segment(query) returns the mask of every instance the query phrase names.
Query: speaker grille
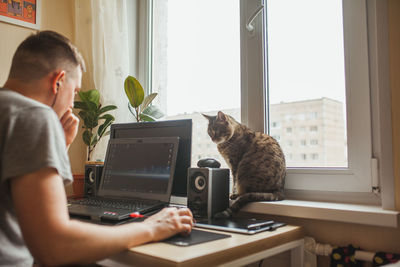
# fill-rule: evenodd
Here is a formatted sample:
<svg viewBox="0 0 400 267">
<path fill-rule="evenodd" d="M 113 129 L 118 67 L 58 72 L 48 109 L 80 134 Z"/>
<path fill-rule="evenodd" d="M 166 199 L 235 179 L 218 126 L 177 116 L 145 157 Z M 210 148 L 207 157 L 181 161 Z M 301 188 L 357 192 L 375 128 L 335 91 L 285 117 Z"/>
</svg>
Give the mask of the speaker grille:
<svg viewBox="0 0 400 267">
<path fill-rule="evenodd" d="M 86 197 L 89 196 L 96 196 L 99 187 L 101 175 L 102 173 L 103 165 L 97 164 L 88 164 L 86 165 L 85 166 L 85 177 L 84 190 L 84 194 Z"/>
</svg>

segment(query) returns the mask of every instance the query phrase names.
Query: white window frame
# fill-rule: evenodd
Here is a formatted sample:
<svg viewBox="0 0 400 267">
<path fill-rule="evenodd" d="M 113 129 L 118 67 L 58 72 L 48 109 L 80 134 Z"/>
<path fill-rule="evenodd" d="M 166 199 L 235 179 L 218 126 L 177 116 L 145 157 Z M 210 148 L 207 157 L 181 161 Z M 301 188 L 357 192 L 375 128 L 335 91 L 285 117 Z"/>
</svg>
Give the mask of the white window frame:
<svg viewBox="0 0 400 267">
<path fill-rule="evenodd" d="M 388 42 L 387 23 L 385 19 L 387 15 L 387 0 L 343 0 L 344 14 L 344 27 L 346 78 L 346 87 L 353 89 L 347 92 L 347 105 L 349 149 L 349 169 L 321 169 L 289 169 L 286 184 L 286 194 L 288 198 L 322 201 L 351 202 L 374 204 L 380 204 L 387 209 L 394 209 L 394 199 L 391 124 L 390 93 L 388 81 Z M 263 11 L 251 21 L 255 31 L 249 32 L 246 26 L 260 5 L 264 5 L 264 0 L 240 0 L 241 36 L 241 120 L 251 128 L 258 131 L 267 132 L 268 119 L 267 115 L 266 80 L 264 66 L 266 55 L 264 48 L 264 31 L 262 24 L 266 19 Z M 139 76 L 145 78 L 146 88 L 151 88 L 151 21 L 152 0 L 139 3 L 139 55 L 143 55 L 138 62 Z M 381 194 L 372 191 L 372 185 L 380 188 Z M 373 179 L 379 176 L 379 182 Z M 378 165 L 379 169 L 373 168 Z"/>
<path fill-rule="evenodd" d="M 386 170 L 384 174 L 382 167 L 391 167 L 391 134 L 385 132 L 392 127 L 382 114 L 387 112 L 390 105 L 389 89 L 379 76 L 385 75 L 381 70 L 388 66 L 385 53 L 379 50 L 379 47 L 387 49 L 387 38 L 379 39 L 377 35 L 387 31 L 387 25 L 378 18 L 384 18 L 384 4 L 379 3 L 375 0 L 363 0 L 343 0 L 343 10 L 346 86 L 348 153 L 348 168 L 289 168 L 285 186 L 287 195 L 291 198 L 353 202 L 381 204 L 381 196 L 374 188 L 380 187 L 387 197 L 382 203 L 384 207 L 391 208 L 394 204 L 393 184 L 393 175 Z M 248 31 L 248 24 L 259 7 L 265 3 L 261 0 L 241 0 L 241 62 L 242 74 L 241 78 L 242 94 L 242 122 L 255 130 L 268 132 L 268 111 L 267 89 L 268 78 L 265 71 L 267 67 L 267 47 L 264 42 L 266 31 L 263 27 L 266 23 L 266 10 L 252 21 L 254 31 Z M 377 170 L 377 162 L 381 164 L 381 168 Z M 371 119 L 371 113 L 378 114 Z M 384 125 L 388 128 L 375 127 Z M 370 98 L 370 95 L 381 98 Z M 379 185 L 378 176 L 382 179 Z M 384 134 L 387 138 L 382 138 Z"/>
</svg>

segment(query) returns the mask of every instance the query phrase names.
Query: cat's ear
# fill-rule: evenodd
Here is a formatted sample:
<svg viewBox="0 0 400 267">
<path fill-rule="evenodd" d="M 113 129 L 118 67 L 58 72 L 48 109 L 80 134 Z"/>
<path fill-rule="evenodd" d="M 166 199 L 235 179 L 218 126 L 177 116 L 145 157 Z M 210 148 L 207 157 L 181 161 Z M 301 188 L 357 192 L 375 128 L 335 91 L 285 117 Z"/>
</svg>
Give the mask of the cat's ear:
<svg viewBox="0 0 400 267">
<path fill-rule="evenodd" d="M 218 112 L 217 116 L 218 120 L 225 121 L 227 121 L 227 117 L 223 112 L 219 111 Z"/>
<path fill-rule="evenodd" d="M 207 115 L 203 113 L 202 114 L 206 119 L 210 121 L 212 118 L 212 116 Z"/>
</svg>

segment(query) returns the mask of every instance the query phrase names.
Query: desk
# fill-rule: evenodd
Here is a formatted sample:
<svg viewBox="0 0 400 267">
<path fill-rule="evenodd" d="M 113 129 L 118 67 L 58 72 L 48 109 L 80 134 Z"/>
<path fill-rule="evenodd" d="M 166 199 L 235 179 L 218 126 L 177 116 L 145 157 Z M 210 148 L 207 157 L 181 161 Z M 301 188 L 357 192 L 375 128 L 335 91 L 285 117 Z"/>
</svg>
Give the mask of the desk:
<svg viewBox="0 0 400 267">
<path fill-rule="evenodd" d="M 288 225 L 271 232 L 267 231 L 252 235 L 248 235 L 223 232 L 231 235 L 231 237 L 187 247 L 180 247 L 160 242 L 147 244 L 135 247 L 131 249 L 97 263 L 103 266 L 111 266 L 115 267 L 130 266 L 188 266 L 192 267 L 197 266 L 213 266 L 217 265 L 226 266 L 240 266 L 258 261 L 265 258 L 290 250 L 291 252 L 291 267 L 303 267 L 303 242 L 304 232 L 302 227 Z M 222 232 L 218 231 L 207 230 L 213 232 Z"/>
</svg>

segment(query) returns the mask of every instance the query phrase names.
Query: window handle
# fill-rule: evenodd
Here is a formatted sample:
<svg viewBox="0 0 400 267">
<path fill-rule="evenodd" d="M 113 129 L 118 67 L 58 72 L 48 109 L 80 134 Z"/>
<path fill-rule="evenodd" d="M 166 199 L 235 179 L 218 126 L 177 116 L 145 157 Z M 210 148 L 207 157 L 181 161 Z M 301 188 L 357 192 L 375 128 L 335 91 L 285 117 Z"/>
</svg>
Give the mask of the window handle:
<svg viewBox="0 0 400 267">
<path fill-rule="evenodd" d="M 257 9 L 254 13 L 249 19 L 246 25 L 246 29 L 250 32 L 253 32 L 254 31 L 254 27 L 252 23 L 253 23 L 254 19 L 259 15 L 264 8 L 264 5 L 261 5 L 261 6 L 257 8 Z"/>
</svg>

